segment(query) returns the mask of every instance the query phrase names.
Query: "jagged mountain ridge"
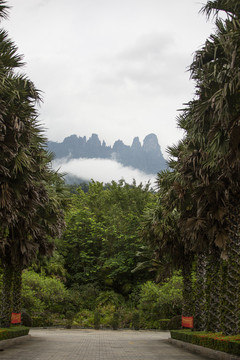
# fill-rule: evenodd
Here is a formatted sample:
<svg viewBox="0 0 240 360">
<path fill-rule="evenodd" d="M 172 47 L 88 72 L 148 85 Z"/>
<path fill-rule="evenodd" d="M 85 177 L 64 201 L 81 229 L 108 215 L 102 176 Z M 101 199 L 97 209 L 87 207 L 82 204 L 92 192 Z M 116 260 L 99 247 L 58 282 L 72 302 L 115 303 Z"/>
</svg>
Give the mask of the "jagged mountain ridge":
<svg viewBox="0 0 240 360">
<path fill-rule="evenodd" d="M 107 146 L 105 141 L 101 142 L 99 139 L 97 134 L 92 134 L 92 136 L 87 140 L 86 136 L 82 137 L 75 135 L 71 135 L 65 138 L 61 143 L 50 141 L 48 143 L 48 150 L 55 154 L 55 159 L 67 158 L 68 160 L 72 159 L 85 158 L 89 159 L 93 158 L 112 159 L 120 163 L 125 166 L 130 166 L 136 169 L 138 169 L 148 174 L 155 174 L 166 168 L 166 161 L 163 156 L 161 150 L 156 134 L 150 134 L 145 137 L 142 146 L 138 136 L 134 138 L 131 146 L 125 145 L 122 140 L 117 140 L 111 148 L 111 146 Z"/>
</svg>

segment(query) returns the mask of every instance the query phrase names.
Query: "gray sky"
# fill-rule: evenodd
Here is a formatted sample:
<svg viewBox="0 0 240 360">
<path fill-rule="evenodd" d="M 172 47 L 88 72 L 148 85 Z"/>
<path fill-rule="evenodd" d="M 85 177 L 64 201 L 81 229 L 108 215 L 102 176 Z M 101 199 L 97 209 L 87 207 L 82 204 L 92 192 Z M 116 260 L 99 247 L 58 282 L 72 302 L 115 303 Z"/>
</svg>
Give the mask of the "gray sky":
<svg viewBox="0 0 240 360">
<path fill-rule="evenodd" d="M 206 16 L 198 13 L 203 3 L 192 0 L 40 0 L 7 0 L 11 7 L 9 20 L 2 24 L 23 54 L 26 64 L 24 70 L 39 89 L 43 91 L 44 102 L 41 107 L 39 118 L 47 130 L 47 135 L 50 140 L 59 141 L 71 134 L 90 137 L 92 133 L 98 133 L 100 140 L 106 139 L 107 145 L 112 145 L 115 140 L 121 139 L 127 144 L 131 144 L 134 136 L 139 136 L 141 142 L 148 133 L 157 134 L 164 156 L 166 147 L 178 141 L 182 135 L 176 126 L 177 109 L 181 108 L 183 103 L 191 100 L 193 93 L 193 85 L 189 80 L 189 73 L 185 71 L 192 61 L 194 51 L 200 48 L 213 29 L 212 23 L 206 21 Z"/>
</svg>

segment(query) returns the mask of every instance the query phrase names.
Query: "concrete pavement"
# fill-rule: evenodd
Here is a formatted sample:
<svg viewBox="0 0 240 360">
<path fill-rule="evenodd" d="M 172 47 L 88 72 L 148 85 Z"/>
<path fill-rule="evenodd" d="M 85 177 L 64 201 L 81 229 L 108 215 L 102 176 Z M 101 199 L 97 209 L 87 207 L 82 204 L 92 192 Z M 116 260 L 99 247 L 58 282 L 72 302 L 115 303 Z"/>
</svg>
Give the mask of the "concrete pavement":
<svg viewBox="0 0 240 360">
<path fill-rule="evenodd" d="M 167 340 L 169 337 L 169 332 L 140 331 L 122 330 L 118 331 L 108 330 L 78 330 L 72 329 L 68 330 L 64 329 L 33 329 L 30 331 L 31 339 L 20 344 L 16 344 L 12 347 L 5 348 L 0 354 L 0 360 L 202 360 L 210 358 L 194 354 L 169 344 Z"/>
</svg>

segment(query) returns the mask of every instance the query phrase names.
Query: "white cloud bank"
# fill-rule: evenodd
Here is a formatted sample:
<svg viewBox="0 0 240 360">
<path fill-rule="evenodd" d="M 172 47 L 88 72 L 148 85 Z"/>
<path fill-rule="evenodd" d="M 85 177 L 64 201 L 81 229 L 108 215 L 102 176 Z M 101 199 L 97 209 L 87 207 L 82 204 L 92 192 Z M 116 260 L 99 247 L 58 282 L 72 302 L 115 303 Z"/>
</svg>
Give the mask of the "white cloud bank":
<svg viewBox="0 0 240 360">
<path fill-rule="evenodd" d="M 81 158 L 79 159 L 73 159 L 69 161 L 66 159 L 54 160 L 52 165 L 54 169 L 59 169 L 60 172 L 79 177 L 87 181 L 92 179 L 95 181 L 99 181 L 104 183 L 108 183 L 113 180 L 117 181 L 123 179 L 128 183 L 132 183 L 133 179 L 135 179 L 138 185 L 141 181 L 145 185 L 149 180 L 153 188 L 156 179 L 156 175 L 152 174 L 147 174 L 139 170 L 129 167 L 122 166 L 121 164 L 113 160 L 105 159 L 89 159 Z"/>
</svg>

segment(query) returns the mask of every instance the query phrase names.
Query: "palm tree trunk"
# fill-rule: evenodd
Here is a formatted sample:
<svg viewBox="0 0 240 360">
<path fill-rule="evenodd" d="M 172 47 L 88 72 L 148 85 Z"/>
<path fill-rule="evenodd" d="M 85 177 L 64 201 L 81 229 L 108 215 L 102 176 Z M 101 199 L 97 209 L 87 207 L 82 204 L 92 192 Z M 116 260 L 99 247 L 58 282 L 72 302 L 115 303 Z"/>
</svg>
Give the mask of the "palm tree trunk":
<svg viewBox="0 0 240 360">
<path fill-rule="evenodd" d="M 182 315 L 188 317 L 193 316 L 194 310 L 194 308 L 193 303 L 194 305 L 193 296 L 192 275 L 192 261 L 186 257 L 183 268 L 182 267 L 183 283 L 183 302 Z"/>
<path fill-rule="evenodd" d="M 205 330 L 206 326 L 207 315 L 206 306 L 206 271 L 207 263 L 206 254 L 202 253 L 198 255 L 197 263 L 196 284 L 196 293 L 195 306 L 194 325 L 194 329 L 198 331 L 202 331 Z"/>
<path fill-rule="evenodd" d="M 205 330 L 212 332 L 217 332 L 221 331 L 221 285 L 222 283 L 220 269 L 221 262 L 220 255 L 219 251 L 213 247 L 210 249 L 210 253 L 208 257 L 207 276 L 207 308 L 208 312 L 206 328 Z"/>
<path fill-rule="evenodd" d="M 221 264 L 220 270 L 221 282 L 221 301 L 220 305 L 221 309 L 221 331 L 223 331 L 225 319 L 225 313 L 227 300 L 226 302 L 226 293 L 228 270 L 228 265 L 226 261 L 222 259 Z"/>
<path fill-rule="evenodd" d="M 13 298 L 13 312 L 19 314 L 21 313 L 22 303 L 22 268 L 20 265 L 14 267 L 13 282 L 13 288 L 12 292 Z M 19 324 L 16 325 L 20 325 L 20 322 Z"/>
<path fill-rule="evenodd" d="M 235 207 L 233 200 L 229 206 L 229 227 L 228 231 L 229 239 L 227 250 L 228 257 L 227 266 L 227 279 L 226 283 L 225 304 L 224 319 L 223 328 L 224 334 L 229 335 L 235 335 L 240 333 L 240 269 L 240 207 L 238 203 Z"/>
<path fill-rule="evenodd" d="M 12 303 L 12 287 L 13 269 L 11 265 L 4 262 L 3 267 L 3 279 L 2 296 L 1 313 L 1 317 L 0 324 L 1 322 L 1 327 L 10 327 L 11 323 Z"/>
</svg>

